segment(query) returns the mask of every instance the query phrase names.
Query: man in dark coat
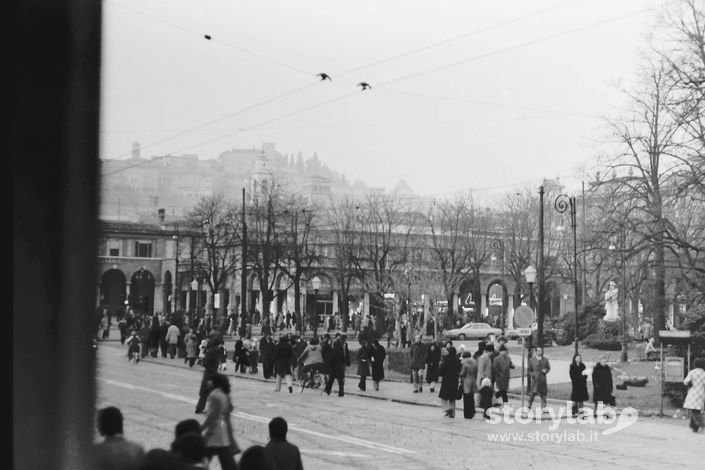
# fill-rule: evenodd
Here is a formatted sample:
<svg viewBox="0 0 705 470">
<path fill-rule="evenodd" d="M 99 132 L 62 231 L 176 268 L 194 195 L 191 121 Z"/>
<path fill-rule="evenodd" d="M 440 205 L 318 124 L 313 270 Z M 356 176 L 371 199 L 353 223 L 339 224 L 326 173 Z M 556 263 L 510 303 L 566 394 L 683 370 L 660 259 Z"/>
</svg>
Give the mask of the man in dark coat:
<svg viewBox="0 0 705 470">
<path fill-rule="evenodd" d="M 350 365 L 350 356 L 347 344 L 344 337 L 339 333 L 336 332 L 332 347 L 329 370 L 330 370 L 329 376 L 325 388 L 326 394 L 330 395 L 334 381 L 337 380 L 338 384 L 338 396 L 344 396 L 344 383 L 346 367 Z"/>
<path fill-rule="evenodd" d="M 275 417 L 269 423 L 269 433 L 270 439 L 265 448 L 265 452 L 267 459 L 274 463 L 273 468 L 281 470 L 303 470 L 301 454 L 297 446 L 288 442 L 286 438 L 288 429 L 288 425 L 285 419 L 281 417 Z"/>
<path fill-rule="evenodd" d="M 495 398 L 502 398 L 502 403 L 506 405 L 508 401 L 507 391 L 509 387 L 511 373 L 510 369 L 514 368 L 513 364 L 506 347 L 503 345 L 499 347 L 498 357 L 497 355 L 492 362 L 492 368 L 494 381 L 497 391 L 495 394 Z"/>
<path fill-rule="evenodd" d="M 274 352 L 275 344 L 270 334 L 266 332 L 259 345 L 264 378 L 268 379 L 272 377 L 274 372 Z"/>
<path fill-rule="evenodd" d="M 535 351 L 535 356 L 529 359 L 528 364 L 528 374 L 531 379 L 531 388 L 528 400 L 528 408 L 531 409 L 534 398 L 537 394 L 540 396 L 542 412 L 547 412 L 547 374 L 550 370 L 550 364 L 547 358 L 543 357 L 543 348 L 537 347 Z"/>
<path fill-rule="evenodd" d="M 607 359 L 603 356 L 594 367 L 592 373 L 593 388 L 594 416 L 597 416 L 599 402 L 601 402 L 605 405 L 614 406 L 613 397 L 613 382 L 611 369 L 607 363 Z"/>
</svg>

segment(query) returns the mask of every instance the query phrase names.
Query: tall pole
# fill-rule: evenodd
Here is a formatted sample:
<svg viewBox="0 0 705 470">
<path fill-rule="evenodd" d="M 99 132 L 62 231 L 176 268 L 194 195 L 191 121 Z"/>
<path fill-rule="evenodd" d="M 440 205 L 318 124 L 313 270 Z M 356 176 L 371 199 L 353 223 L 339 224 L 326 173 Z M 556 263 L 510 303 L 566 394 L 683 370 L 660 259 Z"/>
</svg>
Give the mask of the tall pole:
<svg viewBox="0 0 705 470">
<path fill-rule="evenodd" d="M 627 330 L 627 326 L 626 319 L 627 315 L 626 292 L 626 276 L 625 263 L 626 235 L 623 226 L 620 226 L 620 233 L 621 237 L 620 244 L 620 262 L 622 278 L 621 294 L 622 300 L 622 329 L 621 362 L 627 362 L 628 360 L 627 342 L 626 338 Z"/>
<path fill-rule="evenodd" d="M 248 251 L 247 242 L 247 230 L 245 206 L 245 188 L 242 188 L 242 235 L 241 274 L 241 294 L 240 307 L 241 329 L 241 336 L 244 336 L 246 332 L 247 296 L 247 255 Z"/>
<path fill-rule="evenodd" d="M 573 236 L 573 255 L 574 277 L 574 311 L 575 319 L 574 317 L 575 329 L 575 353 L 578 354 L 578 304 L 578 281 L 577 248 L 576 213 L 576 198 L 572 197 L 570 201 L 571 211 L 571 221 Z"/>
<path fill-rule="evenodd" d="M 585 234 L 586 226 L 586 212 L 585 189 L 585 184 L 583 180 L 582 185 L 582 216 L 581 239 L 582 260 L 581 271 L 581 304 L 585 306 L 586 300 L 587 285 L 586 272 L 586 264 L 587 266 L 585 243 L 586 238 Z"/>
<path fill-rule="evenodd" d="M 576 207 L 577 203 L 575 197 L 570 197 L 564 194 L 559 194 L 554 201 L 554 207 L 557 212 L 562 214 L 569 210 L 571 221 L 571 226 L 573 237 L 573 273 L 574 295 L 574 324 L 575 346 L 575 353 L 578 354 L 578 307 L 579 303 L 578 294 L 578 286 L 577 249 Z"/>
<path fill-rule="evenodd" d="M 178 311 L 179 301 L 178 295 L 179 293 L 178 286 L 179 254 L 179 237 L 178 226 L 176 226 L 176 233 L 173 237 L 175 241 L 175 269 L 173 290 L 172 297 L 172 309 L 175 314 Z"/>
<path fill-rule="evenodd" d="M 499 239 L 493 239 L 490 244 L 491 249 L 500 249 L 501 262 L 500 261 L 502 296 L 502 308 L 500 318 L 500 326 L 502 333 L 500 334 L 504 335 L 505 331 L 506 315 L 506 301 L 505 303 L 506 291 L 504 281 L 504 242 Z"/>
<path fill-rule="evenodd" d="M 538 279 L 538 304 L 536 309 L 537 315 L 537 335 L 538 343 L 537 347 L 544 347 L 544 329 L 543 327 L 544 317 L 542 309 L 543 302 L 544 270 L 544 187 L 542 184 L 539 188 L 540 203 L 539 201 L 539 230 L 538 239 L 539 250 L 537 263 Z"/>
</svg>

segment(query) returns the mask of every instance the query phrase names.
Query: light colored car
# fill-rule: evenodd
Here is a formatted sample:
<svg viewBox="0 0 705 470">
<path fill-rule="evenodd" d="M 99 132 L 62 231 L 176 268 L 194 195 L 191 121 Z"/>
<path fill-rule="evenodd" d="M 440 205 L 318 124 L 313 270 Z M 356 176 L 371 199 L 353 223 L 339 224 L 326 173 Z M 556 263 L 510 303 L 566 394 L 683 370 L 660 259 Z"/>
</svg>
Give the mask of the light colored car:
<svg viewBox="0 0 705 470">
<path fill-rule="evenodd" d="M 488 337 L 488 335 L 494 335 L 499 336 L 501 333 L 501 329 L 492 327 L 486 323 L 470 322 L 461 327 L 444 331 L 444 335 L 450 339 L 456 339 L 460 340 L 471 339 L 484 339 Z"/>
</svg>

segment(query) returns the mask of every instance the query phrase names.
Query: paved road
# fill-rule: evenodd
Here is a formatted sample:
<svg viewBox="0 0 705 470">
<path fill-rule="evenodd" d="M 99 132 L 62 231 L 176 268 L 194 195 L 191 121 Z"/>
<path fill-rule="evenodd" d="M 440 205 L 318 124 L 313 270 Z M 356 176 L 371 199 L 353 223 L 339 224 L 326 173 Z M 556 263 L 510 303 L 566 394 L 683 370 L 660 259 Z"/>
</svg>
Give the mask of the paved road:
<svg viewBox="0 0 705 470">
<path fill-rule="evenodd" d="M 472 420 L 464 420 L 460 409 L 455 420 L 443 417 L 437 393 L 413 394 L 409 383 L 383 382 L 380 391 L 356 391 L 356 380 L 348 378 L 345 397 L 329 396 L 308 390 L 302 393 L 273 392 L 273 382 L 247 375 L 231 376 L 235 409 L 236 436 L 242 447 L 266 443 L 266 424 L 273 416 L 282 415 L 291 423 L 289 439 L 301 448 L 305 469 L 358 468 L 382 469 L 399 468 L 411 469 L 508 468 L 591 468 L 603 466 L 641 469 L 654 466 L 692 468 L 705 457 L 705 435 L 691 433 L 684 420 L 641 418 L 621 431 L 608 435 L 602 433 L 615 427 L 615 423 L 570 423 L 564 418 L 555 423 L 551 419 L 529 420 L 526 424 L 498 422 L 494 424 L 483 421 L 479 414 Z M 200 416 L 193 413 L 201 372 L 199 368 L 190 369 L 179 359 L 150 359 L 139 364 L 127 363 L 124 347 L 117 342 L 106 342 L 99 345 L 98 396 L 96 407 L 115 405 L 123 409 L 126 419 L 126 435 L 144 443 L 147 448 L 168 448 L 176 422 L 182 419 Z M 557 414 L 562 403 L 552 403 L 551 409 Z M 565 442 L 566 439 L 583 439 L 583 442 Z M 512 400 L 511 405 L 519 407 L 518 400 Z"/>
</svg>

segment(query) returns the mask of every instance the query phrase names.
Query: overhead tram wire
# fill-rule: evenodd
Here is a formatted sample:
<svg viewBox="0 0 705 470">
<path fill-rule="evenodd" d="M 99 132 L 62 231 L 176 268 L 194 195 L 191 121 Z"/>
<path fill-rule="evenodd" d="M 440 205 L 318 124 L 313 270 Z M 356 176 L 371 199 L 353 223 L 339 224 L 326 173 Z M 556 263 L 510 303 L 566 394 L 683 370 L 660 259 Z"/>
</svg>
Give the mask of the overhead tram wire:
<svg viewBox="0 0 705 470">
<path fill-rule="evenodd" d="M 281 94 L 249 106 L 199 125 L 180 132 L 169 137 L 142 146 L 143 150 L 172 140 L 185 135 L 199 130 L 222 121 L 273 102 L 312 87 L 317 86 L 318 82 L 315 82 L 283 93 Z M 116 159 L 121 157 L 128 156 L 131 152 L 127 152 L 114 157 Z"/>
<path fill-rule="evenodd" d="M 584 0 L 570 0 L 565 2 L 538 10 L 481 28 L 456 36 L 414 49 L 396 54 L 367 64 L 346 70 L 335 75 L 336 76 L 344 76 L 364 69 L 373 67 L 437 47 L 501 27 L 509 25 L 531 17 L 540 15 L 567 6 L 567 5 L 583 1 Z"/>
<path fill-rule="evenodd" d="M 403 81 L 461 65 L 471 62 L 532 45 L 589 29 L 605 24 L 625 19 L 651 10 L 651 8 L 644 8 L 633 12 L 603 20 L 549 35 L 510 46 L 454 62 L 418 72 L 402 76 L 383 82 L 377 84 L 377 87 L 383 87 L 395 83 Z"/>
<path fill-rule="evenodd" d="M 358 90 L 341 96 L 311 105 L 261 122 L 247 127 L 241 128 L 229 133 L 176 150 L 174 153 L 180 153 L 198 147 L 250 130 L 255 129 L 273 122 L 283 119 L 314 109 L 321 107 L 334 102 L 339 101 L 360 93 Z M 131 165 L 120 168 L 110 172 L 102 173 L 101 176 L 106 176 L 117 173 L 161 160 L 170 158 L 174 155 L 169 154 L 147 160 Z"/>
<path fill-rule="evenodd" d="M 123 9 L 132 13 L 173 28 L 206 39 L 211 42 L 219 44 L 232 49 L 278 66 L 307 76 L 314 74 L 291 65 L 235 45 L 222 41 L 207 34 L 201 33 L 167 21 L 125 6 L 111 2 L 105 2 L 111 5 Z"/>
</svg>

